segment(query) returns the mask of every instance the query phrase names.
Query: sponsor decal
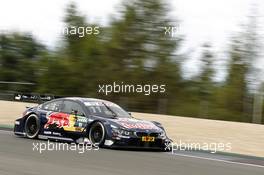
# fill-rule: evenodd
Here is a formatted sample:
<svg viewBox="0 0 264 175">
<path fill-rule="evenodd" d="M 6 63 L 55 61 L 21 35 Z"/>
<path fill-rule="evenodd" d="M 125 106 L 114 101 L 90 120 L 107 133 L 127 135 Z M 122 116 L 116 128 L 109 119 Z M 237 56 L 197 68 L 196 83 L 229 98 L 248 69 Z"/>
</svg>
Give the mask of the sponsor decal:
<svg viewBox="0 0 264 175">
<path fill-rule="evenodd" d="M 51 113 L 47 114 L 47 117 L 48 121 L 45 125 L 44 128 L 62 128 L 63 126 L 67 126 L 69 127 L 70 125 L 69 114 L 62 113 L 58 113 L 54 112 L 55 113 Z"/>
<path fill-rule="evenodd" d="M 53 133 L 50 131 L 44 131 L 44 134 L 51 135 Z"/>
<path fill-rule="evenodd" d="M 107 101 L 103 101 L 99 102 L 84 102 L 85 106 L 104 106 L 104 104 L 105 104 L 110 107 L 120 107 L 118 105 Z"/>
<path fill-rule="evenodd" d="M 125 128 L 130 129 L 156 129 L 156 130 L 158 129 L 153 123 L 145 121 L 142 121 L 134 119 L 120 119 L 119 118 L 118 123 Z"/>
<path fill-rule="evenodd" d="M 47 122 L 44 126 L 45 129 L 62 129 L 66 131 L 79 131 L 81 132 L 84 128 L 85 127 L 88 120 L 86 117 L 81 116 L 77 116 L 64 113 L 54 112 L 50 113 L 48 113 L 46 117 L 47 117 L 48 121 Z"/>
</svg>

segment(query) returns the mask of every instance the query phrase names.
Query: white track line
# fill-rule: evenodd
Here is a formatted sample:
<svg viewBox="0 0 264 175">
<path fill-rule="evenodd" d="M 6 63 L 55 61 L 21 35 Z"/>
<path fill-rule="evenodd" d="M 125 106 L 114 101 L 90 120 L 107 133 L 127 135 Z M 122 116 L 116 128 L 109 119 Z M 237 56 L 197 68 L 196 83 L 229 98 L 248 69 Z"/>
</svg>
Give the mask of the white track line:
<svg viewBox="0 0 264 175">
<path fill-rule="evenodd" d="M 224 160 L 219 159 L 209 158 L 204 157 L 196 156 L 181 154 L 173 153 L 174 154 L 170 153 L 168 153 L 172 155 L 176 155 L 178 156 L 192 158 L 201 159 L 215 161 L 226 163 L 240 165 L 252 166 L 253 167 L 264 168 L 264 166 L 260 165 L 253 164 L 247 163 L 243 163 L 230 161 Z"/>
<path fill-rule="evenodd" d="M 0 132 L 3 132 L 12 134 L 14 132 L 12 131 L 4 130 L 0 130 Z"/>
</svg>

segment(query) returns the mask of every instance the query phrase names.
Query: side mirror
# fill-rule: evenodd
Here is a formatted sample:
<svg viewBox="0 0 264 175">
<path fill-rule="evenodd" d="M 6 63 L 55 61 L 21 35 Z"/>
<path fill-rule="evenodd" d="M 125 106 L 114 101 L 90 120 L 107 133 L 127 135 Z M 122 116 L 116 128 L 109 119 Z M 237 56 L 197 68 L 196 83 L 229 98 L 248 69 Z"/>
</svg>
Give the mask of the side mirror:
<svg viewBox="0 0 264 175">
<path fill-rule="evenodd" d="M 75 115 L 79 114 L 78 113 L 78 110 L 72 110 L 72 112 L 71 113 Z"/>
</svg>

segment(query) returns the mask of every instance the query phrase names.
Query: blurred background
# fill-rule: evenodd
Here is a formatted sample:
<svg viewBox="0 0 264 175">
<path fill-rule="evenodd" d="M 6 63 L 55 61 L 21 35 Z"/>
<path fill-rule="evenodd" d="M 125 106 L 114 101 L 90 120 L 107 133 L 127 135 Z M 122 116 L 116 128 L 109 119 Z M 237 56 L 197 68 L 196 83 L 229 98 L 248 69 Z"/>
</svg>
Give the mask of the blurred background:
<svg viewBox="0 0 264 175">
<path fill-rule="evenodd" d="M 100 98 L 113 101 L 130 111 L 154 113 L 232 121 L 256 123 L 264 123 L 264 110 L 263 96 L 264 86 L 262 74 L 264 70 L 263 33 L 263 15 L 264 1 L 233 0 L 220 2 L 219 0 L 199 0 L 176 0 L 172 2 L 163 0 L 134 0 L 126 1 L 119 0 L 91 2 L 51 0 L 39 2 L 32 1 L 22 2 L 15 0 L 1 1 L 0 14 L 0 99 L 7 100 L 12 100 L 15 93 L 27 93 L 50 94 L 61 97 L 68 96 L 76 96 Z M 113 84 L 113 82 L 128 84 L 151 84 L 166 84 L 166 93 L 154 93 L 147 95 L 140 93 L 113 93 L 106 95 L 98 92 L 98 85 L 107 84 Z M 87 27 L 99 27 L 100 34 L 93 34 L 82 37 L 77 33 L 68 35 L 62 35 L 65 28 L 71 29 L 72 26 Z M 175 31 L 168 33 L 165 29 L 175 27 Z"/>
</svg>

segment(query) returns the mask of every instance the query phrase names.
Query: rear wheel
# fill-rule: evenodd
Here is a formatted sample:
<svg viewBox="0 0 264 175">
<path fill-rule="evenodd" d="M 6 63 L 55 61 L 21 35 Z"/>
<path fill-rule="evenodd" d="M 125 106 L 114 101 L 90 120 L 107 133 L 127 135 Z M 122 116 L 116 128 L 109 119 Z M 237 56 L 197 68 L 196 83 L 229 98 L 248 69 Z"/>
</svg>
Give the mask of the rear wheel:
<svg viewBox="0 0 264 175">
<path fill-rule="evenodd" d="M 105 138 L 105 130 L 104 125 L 100 122 L 95 122 L 91 127 L 89 131 L 89 139 L 92 144 L 100 147 L 101 146 L 103 145 Z"/>
<path fill-rule="evenodd" d="M 27 138 L 32 138 L 30 139 L 37 138 L 40 128 L 40 124 L 38 116 L 34 114 L 32 114 L 26 119 L 25 126 L 25 133 Z"/>
</svg>

